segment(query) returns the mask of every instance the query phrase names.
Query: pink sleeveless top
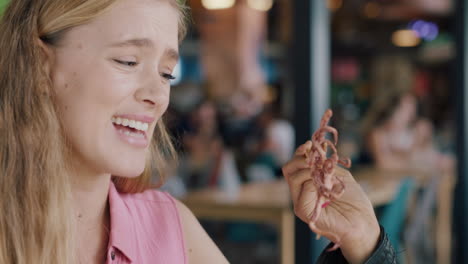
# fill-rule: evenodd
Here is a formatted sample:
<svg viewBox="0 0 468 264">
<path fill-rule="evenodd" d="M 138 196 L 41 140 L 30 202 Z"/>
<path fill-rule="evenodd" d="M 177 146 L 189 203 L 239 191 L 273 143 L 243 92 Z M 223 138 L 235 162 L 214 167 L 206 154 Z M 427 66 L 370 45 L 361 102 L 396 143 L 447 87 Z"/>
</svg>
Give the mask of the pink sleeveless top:
<svg viewBox="0 0 468 264">
<path fill-rule="evenodd" d="M 187 262 L 181 223 L 176 205 L 173 197 L 166 193 L 154 190 L 149 190 L 142 193 L 134 194 L 123 194 L 118 192 L 111 181 L 109 193 L 109 199 L 111 224 L 108 251 L 106 264 L 126 264 L 130 263 L 139 264 L 186 264 Z"/>
</svg>

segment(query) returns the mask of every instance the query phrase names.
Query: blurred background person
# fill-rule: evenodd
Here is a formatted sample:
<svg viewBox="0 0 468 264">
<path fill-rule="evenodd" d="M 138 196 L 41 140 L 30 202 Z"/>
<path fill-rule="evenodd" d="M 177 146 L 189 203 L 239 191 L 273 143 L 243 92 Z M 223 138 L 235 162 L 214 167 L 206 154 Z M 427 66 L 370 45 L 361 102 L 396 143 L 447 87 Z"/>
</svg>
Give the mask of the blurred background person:
<svg viewBox="0 0 468 264">
<path fill-rule="evenodd" d="M 387 96 L 383 95 L 375 100 L 373 105 L 368 112 L 370 116 L 366 121 L 373 123 L 368 128 L 368 132 L 365 140 L 371 156 L 377 168 L 393 170 L 417 169 L 431 171 L 453 170 L 453 157 L 445 155 L 439 152 L 434 144 L 433 131 L 433 127 L 430 121 L 418 115 L 418 102 L 414 95 L 410 93 L 404 93 L 396 92 Z"/>
</svg>

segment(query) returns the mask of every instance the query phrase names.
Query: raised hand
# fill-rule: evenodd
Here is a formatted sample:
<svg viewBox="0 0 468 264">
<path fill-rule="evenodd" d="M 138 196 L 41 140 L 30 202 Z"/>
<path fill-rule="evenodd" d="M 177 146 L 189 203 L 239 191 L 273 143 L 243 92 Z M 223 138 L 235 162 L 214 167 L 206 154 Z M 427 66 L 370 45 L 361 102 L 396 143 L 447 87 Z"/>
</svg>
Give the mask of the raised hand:
<svg viewBox="0 0 468 264">
<path fill-rule="evenodd" d="M 334 168 L 334 175 L 342 181 L 345 187 L 343 193 L 331 201 L 326 203 L 321 203 L 318 187 L 312 176 L 313 166 L 308 155 L 313 145 L 312 141 L 308 141 L 297 149 L 294 156 L 283 168 L 283 174 L 288 183 L 294 206 L 295 213 L 300 219 L 309 224 L 310 228 L 318 235 L 325 236 L 341 248 L 343 254 L 349 263 L 362 263 L 370 256 L 378 242 L 380 230 L 373 208 L 369 200 L 359 185 L 348 171 L 339 167 Z M 313 219 L 315 208 L 318 202 L 321 209 L 317 219 Z"/>
</svg>

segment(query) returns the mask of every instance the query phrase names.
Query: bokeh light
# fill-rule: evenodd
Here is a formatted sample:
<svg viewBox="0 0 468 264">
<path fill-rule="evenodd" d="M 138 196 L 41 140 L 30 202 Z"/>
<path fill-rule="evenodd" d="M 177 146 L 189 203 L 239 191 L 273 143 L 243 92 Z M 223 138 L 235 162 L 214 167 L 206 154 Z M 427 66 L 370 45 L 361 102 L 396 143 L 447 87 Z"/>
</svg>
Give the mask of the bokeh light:
<svg viewBox="0 0 468 264">
<path fill-rule="evenodd" d="M 376 18 L 380 15 L 381 11 L 381 8 L 379 4 L 374 2 L 369 2 L 367 3 L 366 3 L 363 10 L 364 14 L 367 18 Z"/>
<path fill-rule="evenodd" d="M 331 11 L 335 11 L 339 9 L 343 6 L 343 0 L 327 0 L 327 6 Z"/>
<path fill-rule="evenodd" d="M 235 5 L 235 0 L 202 0 L 202 4 L 204 8 L 211 10 L 220 9 L 225 9 L 230 8 Z"/>
<path fill-rule="evenodd" d="M 408 25 L 408 29 L 413 30 L 418 36 L 418 37 L 427 41 L 431 41 L 435 39 L 436 39 L 439 34 L 439 28 L 435 23 L 426 21 L 424 20 L 417 20 L 410 22 Z"/>
<path fill-rule="evenodd" d="M 406 29 L 401 29 L 403 30 L 398 30 L 393 33 L 392 36 L 392 41 L 395 46 L 402 47 L 414 47 L 420 44 L 421 40 L 418 36 L 418 35 L 414 30 Z"/>
<path fill-rule="evenodd" d="M 273 5 L 273 0 L 247 0 L 247 3 L 250 8 L 255 9 L 261 11 L 267 11 L 271 9 Z"/>
</svg>

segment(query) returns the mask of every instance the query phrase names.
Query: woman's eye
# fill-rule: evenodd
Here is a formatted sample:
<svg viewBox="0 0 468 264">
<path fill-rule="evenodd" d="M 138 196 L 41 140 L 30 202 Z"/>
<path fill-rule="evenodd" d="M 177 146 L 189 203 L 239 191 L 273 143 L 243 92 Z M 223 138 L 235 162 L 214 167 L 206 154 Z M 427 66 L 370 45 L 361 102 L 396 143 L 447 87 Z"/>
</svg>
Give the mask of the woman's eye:
<svg viewBox="0 0 468 264">
<path fill-rule="evenodd" d="M 176 77 L 170 74 L 163 73 L 162 76 L 164 78 L 168 80 L 172 80 L 176 79 Z"/>
<path fill-rule="evenodd" d="M 123 65 L 132 67 L 137 65 L 138 63 L 134 61 L 129 61 L 119 60 L 115 59 L 114 61 L 116 61 L 118 63 Z"/>
</svg>

